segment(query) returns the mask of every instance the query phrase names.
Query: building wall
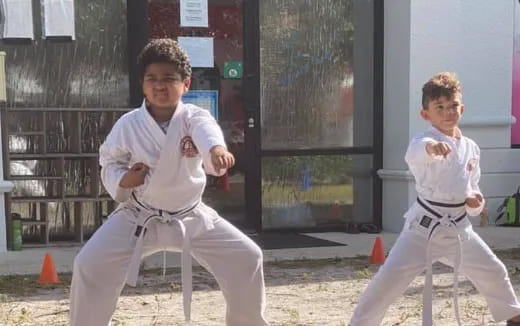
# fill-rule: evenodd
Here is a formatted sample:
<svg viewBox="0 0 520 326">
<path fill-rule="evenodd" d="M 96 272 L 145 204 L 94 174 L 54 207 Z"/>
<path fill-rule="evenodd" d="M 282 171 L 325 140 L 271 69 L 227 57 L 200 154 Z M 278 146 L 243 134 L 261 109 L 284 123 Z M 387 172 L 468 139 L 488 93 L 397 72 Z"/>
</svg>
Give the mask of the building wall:
<svg viewBox="0 0 520 326">
<path fill-rule="evenodd" d="M 3 165 L 3 151 L 0 150 L 0 253 L 7 251 L 7 243 L 5 207 L 5 198 L 4 193 L 11 191 L 13 187 L 12 182 L 4 180 Z M 5 101 L 6 90 L 5 81 L 5 52 L 1 51 L 0 54 L 0 101 Z M 2 127 L 1 118 L 0 120 L 0 135 L 2 134 L 1 125 Z M 2 148 L 2 140 L 0 136 L 0 148 Z"/>
<path fill-rule="evenodd" d="M 7 251 L 7 245 L 6 222 L 5 198 L 4 193 L 12 191 L 13 186 L 12 182 L 4 180 L 3 170 L 3 166 L 0 164 L 0 253 Z M 0 151 L 0 163 L 4 164 L 3 163 L 3 158 L 2 151 Z M 2 141 L 0 138 L 0 148 L 2 148 Z M 1 133 L 1 122 L 0 124 L 0 135 Z M 4 64 L 3 63 L 0 59 L 0 64 Z"/>
<path fill-rule="evenodd" d="M 385 2 L 385 42 L 384 169 L 379 173 L 383 178 L 383 227 L 388 230 L 398 231 L 404 222 L 402 216 L 408 206 L 415 198 L 414 185 L 403 158 L 409 139 L 428 125 L 419 117 L 422 84 L 432 75 L 441 71 L 453 71 L 457 73 L 463 85 L 463 101 L 467 107 L 461 125 L 464 134 L 474 139 L 482 148 L 482 172 L 481 187 L 487 199 L 492 216 L 499 202 L 520 184 L 520 150 L 510 149 L 511 124 L 514 120 L 511 115 L 514 9 L 515 1 L 461 0 L 397 0 Z"/>
</svg>

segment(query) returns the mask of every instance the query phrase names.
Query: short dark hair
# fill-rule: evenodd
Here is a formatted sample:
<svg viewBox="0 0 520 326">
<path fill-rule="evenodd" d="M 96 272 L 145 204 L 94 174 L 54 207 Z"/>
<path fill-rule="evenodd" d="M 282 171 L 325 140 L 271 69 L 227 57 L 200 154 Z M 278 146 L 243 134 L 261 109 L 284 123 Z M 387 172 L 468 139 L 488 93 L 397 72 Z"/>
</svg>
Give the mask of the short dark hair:
<svg viewBox="0 0 520 326">
<path fill-rule="evenodd" d="M 179 46 L 178 42 L 169 38 L 163 38 L 161 39 L 155 39 L 149 42 L 142 50 L 138 58 L 138 66 L 141 79 L 142 81 L 147 66 L 154 63 L 168 63 L 174 65 L 184 81 L 185 80 L 191 77 L 192 71 L 188 56 L 183 49 Z"/>
<path fill-rule="evenodd" d="M 461 94 L 461 87 L 460 82 L 457 78 L 456 74 L 451 72 L 442 72 L 437 74 L 432 77 L 423 85 L 422 92 L 422 105 L 423 109 L 427 109 L 430 102 L 444 96 L 451 100 L 456 94 Z"/>
</svg>

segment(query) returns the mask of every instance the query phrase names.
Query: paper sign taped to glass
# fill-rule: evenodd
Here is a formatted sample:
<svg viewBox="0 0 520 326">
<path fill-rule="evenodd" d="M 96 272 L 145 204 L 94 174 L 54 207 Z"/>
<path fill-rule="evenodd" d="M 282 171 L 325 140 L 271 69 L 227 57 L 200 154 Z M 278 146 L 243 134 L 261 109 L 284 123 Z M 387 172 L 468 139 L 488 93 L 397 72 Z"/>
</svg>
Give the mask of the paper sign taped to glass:
<svg viewBox="0 0 520 326">
<path fill-rule="evenodd" d="M 178 37 L 177 40 L 182 49 L 185 51 L 189 58 L 191 66 L 194 68 L 200 67 L 203 68 L 210 68 L 214 67 L 214 41 L 212 37 Z"/>
<path fill-rule="evenodd" d="M 32 6 L 32 0 L 1 0 L 1 12 L 3 17 L 2 26 L 2 37 L 5 39 L 34 39 L 33 17 Z"/>
<path fill-rule="evenodd" d="M 43 33 L 42 38 L 55 37 L 70 37 L 73 41 L 75 38 L 75 23 L 74 0 L 41 0 L 42 12 Z"/>
<path fill-rule="evenodd" d="M 180 23 L 181 27 L 208 27 L 208 0 L 180 0 Z"/>
<path fill-rule="evenodd" d="M 185 103 L 196 105 L 209 111 L 216 120 L 218 120 L 218 91 L 214 90 L 191 90 L 183 95 L 182 100 Z"/>
</svg>

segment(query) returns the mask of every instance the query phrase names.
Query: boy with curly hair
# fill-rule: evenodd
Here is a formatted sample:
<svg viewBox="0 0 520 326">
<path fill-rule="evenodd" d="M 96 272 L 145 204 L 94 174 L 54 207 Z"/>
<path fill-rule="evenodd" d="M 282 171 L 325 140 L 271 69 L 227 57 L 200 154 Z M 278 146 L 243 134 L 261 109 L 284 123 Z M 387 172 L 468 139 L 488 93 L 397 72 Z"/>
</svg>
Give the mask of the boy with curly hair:
<svg viewBox="0 0 520 326">
<path fill-rule="evenodd" d="M 185 318 L 189 321 L 192 285 L 191 264 L 192 257 L 215 276 L 227 303 L 226 326 L 268 326 L 264 317 L 265 297 L 262 251 L 254 242 L 201 201 L 206 182 L 206 173 L 221 177 L 234 163 L 234 157 L 227 149 L 221 129 L 208 111 L 193 105 L 182 103 L 181 97 L 190 88 L 191 68 L 187 57 L 176 41 L 169 39 L 158 39 L 150 42 L 142 51 L 139 58 L 142 87 L 145 99 L 142 106 L 124 115 L 118 120 L 100 148 L 101 180 L 112 198 L 120 203 L 118 207 L 75 257 L 70 297 L 70 317 L 72 326 L 101 326 L 109 324 L 125 282 L 135 287 L 141 258 L 158 251 L 181 251 L 183 301 Z"/>
</svg>

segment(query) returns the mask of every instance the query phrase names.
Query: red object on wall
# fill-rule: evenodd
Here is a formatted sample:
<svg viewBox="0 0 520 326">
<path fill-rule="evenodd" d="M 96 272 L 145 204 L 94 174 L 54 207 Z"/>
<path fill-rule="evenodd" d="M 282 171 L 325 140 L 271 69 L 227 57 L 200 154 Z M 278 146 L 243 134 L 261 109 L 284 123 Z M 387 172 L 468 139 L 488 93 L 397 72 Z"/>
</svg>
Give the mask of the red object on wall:
<svg viewBox="0 0 520 326">
<path fill-rule="evenodd" d="M 231 188 L 229 182 L 229 177 L 227 171 L 224 175 L 219 178 L 219 188 L 227 192 L 230 192 L 231 190 Z"/>
</svg>

